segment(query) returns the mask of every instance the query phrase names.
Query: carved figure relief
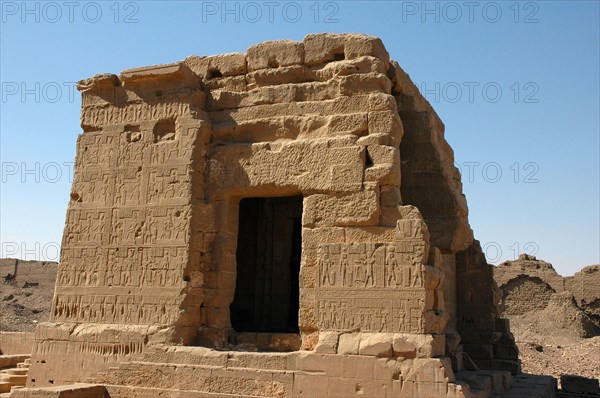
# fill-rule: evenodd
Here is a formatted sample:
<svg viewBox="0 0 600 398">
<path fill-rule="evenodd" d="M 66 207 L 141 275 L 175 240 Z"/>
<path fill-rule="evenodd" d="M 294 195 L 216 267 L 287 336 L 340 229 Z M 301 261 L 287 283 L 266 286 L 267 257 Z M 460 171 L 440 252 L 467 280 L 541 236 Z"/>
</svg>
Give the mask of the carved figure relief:
<svg viewBox="0 0 600 398">
<path fill-rule="evenodd" d="M 358 330 L 366 332 L 393 332 L 420 333 L 424 330 L 422 321 L 424 308 L 424 300 L 417 297 L 411 291 L 406 291 L 406 296 L 412 296 L 412 298 L 396 299 L 390 296 L 337 299 L 330 299 L 318 300 L 317 307 L 318 327 L 322 330 L 332 330 L 345 331 Z"/>
<path fill-rule="evenodd" d="M 330 244 L 321 246 L 317 249 L 319 280 L 319 286 L 324 287 L 351 288 L 373 288 L 382 287 L 391 288 L 410 287 L 419 288 L 423 287 L 422 245 L 366 244 Z"/>
</svg>

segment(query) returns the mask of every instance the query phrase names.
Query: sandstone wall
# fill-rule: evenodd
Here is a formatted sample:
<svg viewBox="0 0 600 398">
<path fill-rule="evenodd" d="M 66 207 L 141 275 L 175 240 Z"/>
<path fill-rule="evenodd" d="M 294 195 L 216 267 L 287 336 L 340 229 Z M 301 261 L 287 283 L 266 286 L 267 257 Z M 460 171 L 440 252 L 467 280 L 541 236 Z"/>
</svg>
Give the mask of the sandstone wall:
<svg viewBox="0 0 600 398">
<path fill-rule="evenodd" d="M 31 354 L 34 341 L 34 333 L 18 332 L 10 332 L 0 331 L 0 354 L 2 355 Z"/>
<path fill-rule="evenodd" d="M 552 264 L 537 259 L 533 256 L 522 254 L 517 261 L 507 261 L 500 264 L 494 268 L 494 278 L 500 288 L 521 275 L 531 277 L 535 277 L 548 284 L 550 288 L 557 292 L 565 291 L 566 288 L 565 279 L 554 270 Z"/>
<path fill-rule="evenodd" d="M 33 353 L 34 365 L 31 376 L 34 385 L 72 379 L 141 353 L 149 334 L 169 333 L 168 339 L 183 341 L 187 328 L 197 323 L 198 311 L 185 311 L 187 301 L 198 295 L 199 288 L 185 281 L 197 266 L 199 251 L 190 245 L 194 188 L 202 183 L 202 162 L 196 165 L 195 148 L 208 134 L 201 116 L 196 117 L 203 103 L 204 94 L 200 90 L 198 77 L 179 65 L 153 68 L 148 74 L 144 69 L 125 72 L 121 76 L 103 75 L 78 83 L 82 94 L 82 126 L 85 132 L 78 138 L 75 172 L 67 215 L 50 323 L 38 327 Z M 71 357 L 60 355 L 67 351 L 81 358 L 82 368 L 74 372 Z M 166 332 L 162 325 L 179 325 Z"/>
<path fill-rule="evenodd" d="M 503 302 L 503 313 L 506 315 L 521 315 L 527 312 L 535 310 L 542 310 L 547 306 L 552 296 L 556 291 L 548 284 L 538 277 L 531 277 L 521 275 L 501 287 L 504 293 Z"/>
<path fill-rule="evenodd" d="M 404 203 L 416 205 L 422 213 L 430 229 L 432 244 L 444 252 L 456 252 L 467 249 L 473 241 L 473 233 L 468 222 L 468 211 L 466 199 L 463 193 L 460 173 L 454 165 L 454 152 L 444 137 L 445 126 L 431 106 L 421 94 L 409 77 L 396 62 L 392 62 L 393 68 L 393 92 L 404 128 L 404 134 L 401 147 L 402 169 L 402 198 Z"/>
</svg>

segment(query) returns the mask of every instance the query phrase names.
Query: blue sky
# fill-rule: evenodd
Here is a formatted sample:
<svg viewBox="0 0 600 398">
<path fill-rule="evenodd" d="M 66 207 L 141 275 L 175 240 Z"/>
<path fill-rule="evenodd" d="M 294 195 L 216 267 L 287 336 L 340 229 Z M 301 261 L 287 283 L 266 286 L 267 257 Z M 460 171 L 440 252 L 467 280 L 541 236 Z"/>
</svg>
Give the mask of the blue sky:
<svg viewBox="0 0 600 398">
<path fill-rule="evenodd" d="M 360 32 L 381 37 L 392 58 L 398 61 L 424 93 L 446 125 L 446 137 L 454 149 L 469 204 L 471 224 L 490 262 L 496 263 L 527 252 L 552 263 L 561 274 L 570 275 L 586 264 L 600 263 L 599 66 L 600 9 L 598 1 L 448 1 L 258 1 L 254 2 L 190 1 L 117 1 L 29 2 L 1 0 L 0 4 L 1 158 L 0 226 L 1 256 L 56 259 L 63 228 L 79 124 L 80 96 L 74 90 L 75 81 L 100 73 L 117 73 L 126 68 L 178 61 L 190 55 L 208 55 L 229 52 L 244 52 L 249 46 L 265 40 L 284 39 L 300 40 L 310 32 Z"/>
</svg>

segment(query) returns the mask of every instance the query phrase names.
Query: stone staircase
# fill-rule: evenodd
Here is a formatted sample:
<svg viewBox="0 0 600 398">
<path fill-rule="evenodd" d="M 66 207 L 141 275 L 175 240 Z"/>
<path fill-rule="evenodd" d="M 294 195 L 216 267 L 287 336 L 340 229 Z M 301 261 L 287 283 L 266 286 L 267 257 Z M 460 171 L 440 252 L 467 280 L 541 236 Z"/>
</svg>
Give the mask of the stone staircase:
<svg viewBox="0 0 600 398">
<path fill-rule="evenodd" d="M 103 398 L 108 397 L 106 390 L 103 386 L 78 383 L 70 385 L 35 388 L 26 388 L 28 373 L 31 363 L 30 355 L 0 355 L 0 398 L 36 398 L 40 397 L 47 398 Z"/>
<path fill-rule="evenodd" d="M 25 387 L 27 379 L 28 370 L 30 366 L 31 362 L 29 355 L 0 355 L 0 366 L 3 370 L 0 370 L 0 398 L 4 398 L 9 397 L 11 392 L 21 388 Z"/>
</svg>

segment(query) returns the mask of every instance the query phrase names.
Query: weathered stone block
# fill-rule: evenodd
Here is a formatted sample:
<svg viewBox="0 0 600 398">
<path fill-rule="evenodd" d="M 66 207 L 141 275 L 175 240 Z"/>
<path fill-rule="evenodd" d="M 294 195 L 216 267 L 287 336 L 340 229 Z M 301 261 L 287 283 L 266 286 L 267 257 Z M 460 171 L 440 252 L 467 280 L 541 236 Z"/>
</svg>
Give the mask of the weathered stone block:
<svg viewBox="0 0 600 398">
<path fill-rule="evenodd" d="M 362 136 L 357 140 L 357 144 L 366 146 L 373 145 L 391 145 L 391 137 L 387 134 L 369 134 L 365 136 Z"/>
<path fill-rule="evenodd" d="M 366 74 L 357 74 L 340 77 L 340 94 L 343 95 L 348 96 L 373 92 L 389 94 L 391 93 L 391 83 L 385 74 L 371 73 Z"/>
<path fill-rule="evenodd" d="M 588 378 L 582 376 L 572 375 L 566 375 L 562 374 L 560 378 L 562 390 L 566 392 L 576 393 L 583 394 L 600 394 L 600 388 L 598 379 Z"/>
<path fill-rule="evenodd" d="M 389 55 L 385 49 L 380 39 L 370 36 L 354 34 L 350 35 L 326 34 L 312 34 L 306 36 L 304 40 L 305 54 L 305 62 L 308 66 L 332 61 L 356 58 L 362 56 L 370 56 L 377 57 L 385 63 L 389 62 Z"/>
<path fill-rule="evenodd" d="M 365 170 L 365 181 L 377 181 L 383 184 L 392 185 L 400 184 L 400 174 L 398 165 L 400 164 L 400 153 L 398 149 L 392 146 L 376 145 L 367 146 L 367 155 L 372 165 Z"/>
<path fill-rule="evenodd" d="M 227 54 L 201 57 L 202 56 L 193 56 L 189 57 L 184 61 L 190 68 L 195 73 L 204 80 L 210 80 L 222 77 L 226 77 L 244 74 L 247 72 L 246 61 L 246 55 L 239 53 L 231 53 Z"/>
<path fill-rule="evenodd" d="M 363 356 L 355 355 L 349 355 L 344 357 L 343 366 L 343 374 L 344 378 L 369 380 L 374 378 L 374 373 L 376 361 L 376 358 L 372 357 Z M 357 348 L 358 351 L 358 345 Z"/>
<path fill-rule="evenodd" d="M 360 333 L 344 333 L 339 336 L 339 342 L 337 350 L 338 354 L 347 355 L 358 355 L 361 336 L 360 338 Z"/>
<path fill-rule="evenodd" d="M 369 134 L 383 134 L 389 136 L 391 142 L 387 145 L 397 146 L 399 145 L 404 134 L 404 129 L 400 118 L 397 112 L 389 111 L 381 111 L 377 112 L 370 112 L 368 116 L 369 120 Z"/>
<path fill-rule="evenodd" d="M 339 332 L 324 331 L 319 333 L 319 342 L 315 348 L 315 352 L 325 354 L 333 354 L 337 353 L 338 344 L 339 338 Z"/>
<path fill-rule="evenodd" d="M 313 81 L 307 74 L 306 67 L 302 65 L 294 65 L 290 66 L 275 68 L 262 69 L 251 72 L 246 75 L 249 88 L 252 88 L 264 86 L 274 86 L 289 83 L 301 83 Z"/>
<path fill-rule="evenodd" d="M 300 374 L 295 377 L 294 382 L 294 386 L 293 395 L 298 397 L 302 396 L 307 397 L 323 397 L 327 396 L 328 392 L 328 386 L 329 378 L 325 376 L 321 376 L 302 374 Z"/>
<path fill-rule="evenodd" d="M 306 72 L 311 79 L 318 81 L 326 81 L 337 77 L 358 74 L 374 73 L 383 74 L 387 73 L 386 65 L 380 59 L 369 56 L 363 56 L 353 59 L 327 63 L 309 67 Z"/>
<path fill-rule="evenodd" d="M 250 72 L 258 69 L 283 67 L 302 64 L 304 60 L 304 50 L 303 43 L 292 41 L 280 40 L 282 41 L 269 41 L 258 44 L 251 47 L 247 50 L 248 70 Z"/>
<path fill-rule="evenodd" d="M 444 356 L 445 352 L 445 339 L 443 334 L 428 334 L 424 335 L 418 334 L 411 334 L 395 333 L 393 336 L 393 347 L 394 355 L 406 358 L 427 358 Z"/>
<path fill-rule="evenodd" d="M 25 388 L 15 389 L 11 396 L 19 398 L 39 397 L 50 398 L 102 398 L 106 396 L 107 392 L 105 386 L 79 383 L 69 385 L 39 388 Z"/>
<path fill-rule="evenodd" d="M 310 228 L 324 226 L 343 226 L 376 225 L 379 219 L 379 202 L 377 192 L 369 190 L 359 192 L 346 195 L 337 195 L 335 196 L 318 194 L 307 196 L 304 202 L 303 225 Z"/>
<path fill-rule="evenodd" d="M 359 355 L 364 355 L 382 357 L 390 357 L 392 354 L 392 335 L 384 333 L 361 333 L 360 337 L 359 348 Z"/>
</svg>

